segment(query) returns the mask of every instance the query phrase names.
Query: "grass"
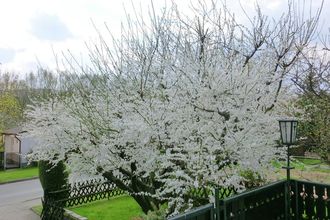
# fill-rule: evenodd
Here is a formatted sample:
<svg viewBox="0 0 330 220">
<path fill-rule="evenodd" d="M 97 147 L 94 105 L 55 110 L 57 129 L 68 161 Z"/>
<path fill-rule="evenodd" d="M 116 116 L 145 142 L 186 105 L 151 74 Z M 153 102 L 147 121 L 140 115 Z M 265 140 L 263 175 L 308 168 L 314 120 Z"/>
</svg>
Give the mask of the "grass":
<svg viewBox="0 0 330 220">
<path fill-rule="evenodd" d="M 302 163 L 298 161 L 294 161 L 290 160 L 290 166 L 294 166 L 295 168 L 299 170 L 303 170 L 305 169 L 305 165 Z M 281 169 L 282 167 L 287 165 L 285 161 L 273 161 L 272 164 L 275 168 Z"/>
<path fill-rule="evenodd" d="M 301 157 L 297 157 L 294 159 L 306 165 L 312 165 L 325 164 L 319 159 L 307 158 Z"/>
<path fill-rule="evenodd" d="M 295 157 L 290 159 L 290 166 L 292 166 L 299 170 L 313 170 L 313 169 L 321 166 L 328 167 L 330 168 L 329 164 L 326 163 L 321 161 L 320 159 L 315 159 L 299 157 Z M 275 168 L 281 168 L 282 166 L 286 166 L 286 161 L 273 161 L 273 163 L 272 163 Z"/>
<path fill-rule="evenodd" d="M 33 212 L 34 212 L 39 216 L 40 216 L 43 208 L 42 205 L 37 205 L 39 206 L 35 206 L 31 208 Z"/>
<path fill-rule="evenodd" d="M 132 197 L 128 196 L 122 196 L 120 197 L 116 197 L 109 200 L 103 200 L 90 203 L 78 207 L 70 208 L 70 210 L 82 216 L 86 217 L 90 220 L 131 220 L 135 218 L 133 217 L 141 216 L 143 213 L 140 207 Z"/>
<path fill-rule="evenodd" d="M 290 163 L 291 166 L 295 167 L 295 169 L 291 170 L 291 174 L 292 178 L 297 179 L 305 180 L 315 182 L 330 184 L 330 164 L 320 160 L 321 159 L 315 159 L 299 157 L 294 157 L 296 158 L 291 158 Z M 282 179 L 286 177 L 286 171 L 280 168 L 283 166 L 286 166 L 286 161 L 273 161 L 273 166 L 278 169 L 278 172 L 276 172 L 280 175 L 274 178 L 278 179 Z"/>
<path fill-rule="evenodd" d="M 38 177 L 38 167 L 30 167 L 26 168 L 10 169 L 8 169 L 4 171 L 0 171 L 0 183 L 3 183 L 18 180 L 27 179 L 35 177 Z"/>
<path fill-rule="evenodd" d="M 82 216 L 86 217 L 90 220 L 138 220 L 143 213 L 140 207 L 132 197 L 128 196 L 121 196 L 119 197 L 115 197 L 108 200 L 101 200 L 75 207 L 69 208 L 72 211 Z M 301 158 L 291 158 L 291 165 L 295 167 L 295 169 L 291 171 L 292 177 L 295 179 L 302 179 L 316 182 L 325 183 L 330 183 L 330 165 L 321 161 L 317 159 Z M 280 168 L 286 165 L 286 161 L 273 161 L 273 167 Z M 43 206 L 39 205 L 32 208 L 34 212 L 40 215 Z M 285 176 L 285 170 L 279 169 L 281 178 L 282 180 Z M 0 172 L 0 182 L 1 178 L 2 172 Z"/>
<path fill-rule="evenodd" d="M 86 217 L 90 220 L 130 220 L 141 219 L 138 217 L 143 214 L 142 210 L 133 198 L 129 196 L 118 196 L 120 197 L 115 197 L 108 200 L 102 200 L 89 203 L 80 206 L 68 208 L 70 210 L 84 217 Z M 42 211 L 42 205 L 38 205 L 31 208 L 33 212 L 34 212 L 40 216 Z"/>
</svg>

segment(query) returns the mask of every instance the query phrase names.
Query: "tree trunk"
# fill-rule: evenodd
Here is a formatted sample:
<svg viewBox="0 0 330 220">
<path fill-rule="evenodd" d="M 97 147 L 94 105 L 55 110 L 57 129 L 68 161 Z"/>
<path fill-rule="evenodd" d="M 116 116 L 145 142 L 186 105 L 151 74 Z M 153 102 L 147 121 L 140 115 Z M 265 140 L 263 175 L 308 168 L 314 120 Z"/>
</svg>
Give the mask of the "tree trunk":
<svg viewBox="0 0 330 220">
<path fill-rule="evenodd" d="M 150 190 L 146 189 L 146 183 L 142 182 L 141 180 L 137 181 L 135 177 L 131 179 L 131 184 L 129 184 L 125 183 L 122 179 L 116 178 L 111 172 L 107 172 L 102 175 L 106 178 L 106 179 L 116 184 L 117 187 L 129 193 L 135 200 L 140 206 L 145 214 L 147 214 L 149 210 L 152 211 L 159 208 L 161 201 L 150 196 L 141 195 L 141 192 L 153 193 Z"/>
</svg>

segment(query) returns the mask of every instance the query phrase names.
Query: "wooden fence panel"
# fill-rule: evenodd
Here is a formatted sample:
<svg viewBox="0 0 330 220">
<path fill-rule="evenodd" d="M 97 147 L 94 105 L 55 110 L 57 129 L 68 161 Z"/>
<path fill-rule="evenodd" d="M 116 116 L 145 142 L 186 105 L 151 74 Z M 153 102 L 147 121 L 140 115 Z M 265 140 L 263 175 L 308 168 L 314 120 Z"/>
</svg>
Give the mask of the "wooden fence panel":
<svg viewBox="0 0 330 220">
<path fill-rule="evenodd" d="M 268 185 L 233 196 L 222 200 L 221 205 L 223 210 L 222 215 L 217 219 L 222 220 L 238 220 L 261 219 L 284 219 L 285 215 L 285 198 L 284 193 L 285 181 L 281 181 L 276 183 Z"/>
<path fill-rule="evenodd" d="M 42 201 L 43 205 L 42 220 L 62 220 L 64 212 L 64 207 L 69 207 L 83 204 L 98 200 L 112 197 L 125 194 L 125 191 L 118 189 L 115 184 L 107 181 L 99 180 L 91 180 L 85 182 L 69 185 L 65 188 L 61 190 L 50 192 L 44 192 L 44 198 Z"/>
<path fill-rule="evenodd" d="M 108 181 L 96 180 L 91 180 L 86 182 L 70 185 L 66 189 L 50 192 L 49 191 L 48 196 L 55 198 L 64 198 L 56 202 L 63 202 L 65 207 L 70 207 L 79 205 L 95 201 L 125 194 L 125 191 L 121 190 L 113 183 Z"/>
<path fill-rule="evenodd" d="M 192 210 L 182 214 L 168 219 L 169 220 L 214 220 L 215 218 L 214 207 L 213 203 L 212 203 L 205 205 Z"/>
<path fill-rule="evenodd" d="M 5 164 L 4 157 L 4 152 L 0 152 L 0 170 L 2 170 L 5 168 L 4 164 L 5 166 L 4 162 Z"/>
<path fill-rule="evenodd" d="M 281 181 L 264 186 L 235 195 L 226 191 L 216 189 L 215 197 L 218 198 L 215 202 L 214 215 L 217 220 L 250 220 L 265 219 L 270 220 L 274 219 L 278 220 L 285 219 L 285 194 L 286 180 Z M 330 220 L 330 198 L 327 193 L 330 192 L 330 185 L 296 180 L 291 180 L 291 186 L 290 190 L 291 206 L 289 215 L 291 216 L 291 220 L 313 219 L 320 220 Z M 187 215 L 181 215 L 176 218 L 171 218 L 171 220 L 182 220 L 186 219 L 193 220 L 200 219 L 195 217 L 187 218 Z M 199 209 L 189 211 L 190 216 L 200 213 Z M 230 196 L 227 198 L 221 198 L 226 196 Z M 204 220 L 205 216 L 200 218 Z"/>
<path fill-rule="evenodd" d="M 316 219 L 321 220 L 326 219 L 330 219 L 330 211 L 329 202 L 330 198 L 328 197 L 328 193 L 330 189 L 330 185 L 304 181 L 295 180 L 297 184 L 298 192 L 298 215 L 295 219 Z"/>
</svg>

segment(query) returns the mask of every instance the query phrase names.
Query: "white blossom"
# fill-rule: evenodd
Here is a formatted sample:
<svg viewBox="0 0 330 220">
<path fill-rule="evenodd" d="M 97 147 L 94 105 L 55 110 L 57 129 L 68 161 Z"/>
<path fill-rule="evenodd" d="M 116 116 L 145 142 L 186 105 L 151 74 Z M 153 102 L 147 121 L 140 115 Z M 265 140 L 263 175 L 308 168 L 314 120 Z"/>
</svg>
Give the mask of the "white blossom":
<svg viewBox="0 0 330 220">
<path fill-rule="evenodd" d="M 245 188 L 240 172 L 250 170 L 264 176 L 276 154 L 282 154 L 276 143 L 279 137 L 277 117 L 283 113 L 280 107 L 282 82 L 299 56 L 299 51 L 306 46 L 315 29 L 315 20 L 311 19 L 306 23 L 298 21 L 289 27 L 284 23 L 294 15 L 290 11 L 287 17 L 283 16 L 279 22 L 285 26 L 276 26 L 259 13 L 252 22 L 251 27 L 247 27 L 237 24 L 229 12 L 216 5 L 193 12 L 196 16 L 183 18 L 174 7 L 159 16 L 152 17 L 150 24 L 136 25 L 132 22 L 120 40 L 110 44 L 101 37 L 100 45 L 95 44 L 94 49 L 90 49 L 90 57 L 95 66 L 82 68 L 85 75 L 77 75 L 78 68 L 69 69 L 74 75 L 72 93 L 65 98 L 53 100 L 35 105 L 27 114 L 31 121 L 28 127 L 28 134 L 36 137 L 39 141 L 30 157 L 34 160 L 65 160 L 74 178 L 89 176 L 105 176 L 110 173 L 122 180 L 136 177 L 140 180 L 151 179 L 161 183 L 159 188 L 146 181 L 155 191 L 132 191 L 131 194 L 145 193 L 155 198 L 167 200 L 169 207 L 175 206 L 174 214 L 183 208 L 191 208 L 192 201 L 183 198 L 191 188 L 202 187 L 212 188 L 216 185 L 221 187 L 234 186 L 239 189 Z"/>
</svg>

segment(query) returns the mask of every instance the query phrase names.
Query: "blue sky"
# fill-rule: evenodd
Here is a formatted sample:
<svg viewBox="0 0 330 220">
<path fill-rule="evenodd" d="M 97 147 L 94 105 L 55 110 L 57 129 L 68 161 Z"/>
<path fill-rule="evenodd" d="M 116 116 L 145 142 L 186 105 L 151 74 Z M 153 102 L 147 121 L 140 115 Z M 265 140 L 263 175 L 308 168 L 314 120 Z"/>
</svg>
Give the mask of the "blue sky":
<svg viewBox="0 0 330 220">
<path fill-rule="evenodd" d="M 125 18 L 124 5 L 128 13 L 132 13 L 131 0 L 20 0 L 1 0 L 0 15 L 0 25 L 1 29 L 0 40 L 0 71 L 13 71 L 19 73 L 24 73 L 35 70 L 40 65 L 52 69 L 56 67 L 55 56 L 69 50 L 78 57 L 84 57 L 86 53 L 85 42 L 90 42 L 96 39 L 96 33 L 91 20 L 99 27 L 103 27 L 103 23 L 106 22 L 114 35 L 120 35 L 120 24 Z M 242 16 L 241 5 L 249 13 L 253 11 L 256 2 L 258 2 L 265 13 L 270 16 L 278 16 L 284 12 L 287 6 L 287 0 L 227 0 L 228 6 L 236 13 L 236 17 L 242 22 L 246 22 L 246 18 Z M 330 14 L 330 0 L 325 0 L 320 24 L 323 25 L 324 30 L 330 27 L 326 19 Z M 184 12 L 189 4 L 196 4 L 197 0 L 180 0 L 175 1 Z M 139 7 L 146 11 L 150 4 L 150 0 L 137 0 L 133 4 Z M 164 6 L 166 0 L 154 0 L 154 5 L 159 9 Z M 312 0 L 312 9 L 318 8 L 322 0 Z M 295 0 L 301 4 L 305 0 Z M 307 6 L 311 2 L 306 0 Z"/>
</svg>

